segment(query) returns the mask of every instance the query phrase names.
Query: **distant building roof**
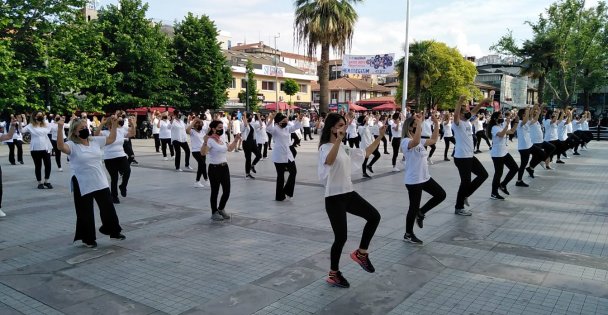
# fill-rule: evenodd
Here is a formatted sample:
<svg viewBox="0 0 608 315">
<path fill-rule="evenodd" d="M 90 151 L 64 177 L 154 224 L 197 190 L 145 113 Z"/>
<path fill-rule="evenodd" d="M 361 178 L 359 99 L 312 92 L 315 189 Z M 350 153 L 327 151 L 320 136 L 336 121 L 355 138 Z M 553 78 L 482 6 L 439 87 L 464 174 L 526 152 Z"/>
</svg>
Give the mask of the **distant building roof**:
<svg viewBox="0 0 608 315">
<path fill-rule="evenodd" d="M 239 51 L 227 50 L 223 50 L 224 55 L 228 61 L 232 66 L 241 66 L 243 65 L 239 62 L 243 59 L 251 60 L 252 64 L 265 65 L 269 65 L 274 66 L 274 60 L 273 56 L 261 54 L 247 53 Z M 305 72 L 297 68 L 283 62 L 279 60 L 277 66 L 285 68 L 286 72 L 297 74 L 305 74 Z"/>
<path fill-rule="evenodd" d="M 390 93 L 390 89 L 380 85 L 373 85 L 369 82 L 362 80 L 344 77 L 335 80 L 329 81 L 329 90 L 351 90 L 368 91 L 372 91 L 384 93 Z M 317 83 L 312 84 L 311 91 L 319 91 L 321 86 Z"/>
</svg>

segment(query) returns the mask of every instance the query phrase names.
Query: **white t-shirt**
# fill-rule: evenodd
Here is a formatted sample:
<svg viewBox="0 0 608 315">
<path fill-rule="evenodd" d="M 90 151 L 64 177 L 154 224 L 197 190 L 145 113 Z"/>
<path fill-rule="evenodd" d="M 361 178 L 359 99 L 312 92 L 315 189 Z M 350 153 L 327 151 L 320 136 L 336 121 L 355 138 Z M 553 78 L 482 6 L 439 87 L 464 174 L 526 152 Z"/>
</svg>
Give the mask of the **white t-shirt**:
<svg viewBox="0 0 608 315">
<path fill-rule="evenodd" d="M 453 137 L 452 125 L 452 121 L 451 120 L 446 123 L 443 123 L 444 138 L 447 137 Z"/>
<path fill-rule="evenodd" d="M 190 136 L 192 148 L 192 152 L 199 152 L 201 149 L 204 141 L 204 137 L 206 134 L 206 132 L 203 127 L 200 132 L 196 130 L 192 127 L 190 131 Z"/>
<path fill-rule="evenodd" d="M 267 126 L 267 132 L 271 134 L 275 145 L 274 145 L 271 156 L 271 160 L 275 163 L 287 163 L 290 161 L 296 161 L 289 147 L 291 142 L 291 134 L 297 130 L 299 130 L 301 126 L 300 122 L 297 122 L 292 126 L 289 125 L 284 128 L 282 128 L 277 125 Z"/>
<path fill-rule="evenodd" d="M 589 131 L 589 125 L 588 121 L 586 121 L 582 123 L 581 126 L 581 130 L 585 131 Z"/>
<path fill-rule="evenodd" d="M 544 124 L 545 130 L 544 141 L 548 142 L 558 140 L 558 128 L 557 123 L 551 123 L 553 122 L 549 119 L 545 119 Z"/>
<path fill-rule="evenodd" d="M 255 135 L 256 143 L 259 144 L 263 144 L 267 142 L 268 142 L 268 135 L 266 131 L 266 122 L 264 121 L 260 121 L 260 123 L 255 129 Z"/>
<path fill-rule="evenodd" d="M 557 129 L 558 135 L 558 140 L 562 141 L 566 141 L 567 139 L 567 130 L 565 121 L 561 121 L 558 125 L 558 131 Z"/>
<path fill-rule="evenodd" d="M 486 120 L 484 120 L 477 118 L 475 121 L 475 132 L 482 131 L 484 130 L 483 125 L 485 121 Z"/>
<path fill-rule="evenodd" d="M 389 124 L 391 128 L 392 136 L 394 138 L 401 138 L 402 134 L 402 128 L 403 124 L 401 122 L 397 124 L 394 120 L 390 120 Z"/>
<path fill-rule="evenodd" d="M 460 120 L 458 124 L 452 124 L 452 130 L 454 135 L 455 141 L 455 145 L 454 158 L 470 158 L 474 156 L 474 148 L 472 136 L 472 125 L 470 121 L 466 120 Z"/>
<path fill-rule="evenodd" d="M 501 132 L 505 127 L 500 125 L 496 125 L 491 128 L 492 140 L 492 148 L 490 152 L 492 157 L 504 157 L 508 153 L 507 146 L 507 137 L 506 133 L 503 137 L 498 137 L 497 133 Z"/>
<path fill-rule="evenodd" d="M 310 118 L 305 116 L 306 117 L 302 117 L 302 127 L 306 128 L 310 127 Z"/>
<path fill-rule="evenodd" d="M 539 121 L 537 121 L 528 126 L 530 127 L 529 131 L 530 137 L 531 142 L 534 144 L 539 144 L 543 142 L 543 136 L 542 127 Z"/>
<path fill-rule="evenodd" d="M 367 125 L 363 126 L 359 126 L 358 129 L 358 133 L 361 138 L 360 148 L 366 149 L 374 140 L 370 130 L 370 127 Z"/>
<path fill-rule="evenodd" d="M 526 150 L 532 147 L 532 143 L 530 135 L 530 124 L 529 120 L 525 125 L 522 121 L 519 121 L 517 129 L 518 149 L 519 150 Z"/>
<path fill-rule="evenodd" d="M 428 119 L 427 119 L 423 121 L 421 135 L 423 137 L 428 137 L 430 138 L 432 134 L 432 124 L 433 124 L 432 120 Z"/>
<path fill-rule="evenodd" d="M 353 120 L 348 126 L 346 132 L 347 138 L 349 139 L 353 138 L 357 138 L 358 134 L 357 129 L 357 124 L 355 120 Z"/>
<path fill-rule="evenodd" d="M 117 128 L 116 135 L 116 139 L 112 144 L 106 145 L 103 151 L 103 159 L 105 160 L 117 158 L 122 157 L 127 157 L 127 155 L 124 151 L 123 145 L 125 140 L 124 137 L 124 130 L 121 128 Z M 102 130 L 101 133 L 104 137 L 108 137 L 110 134 L 110 130 Z"/>
<path fill-rule="evenodd" d="M 581 123 L 579 121 L 575 120 L 573 120 L 571 124 L 572 126 L 572 132 L 581 130 Z"/>
<path fill-rule="evenodd" d="M 408 150 L 409 143 L 413 140 L 411 138 L 407 137 L 401 140 L 401 149 L 404 154 L 406 161 L 405 166 L 404 183 L 407 185 L 413 185 L 427 182 L 431 177 L 428 168 L 428 161 L 427 163 L 428 153 L 424 147 L 426 139 L 422 139 L 418 145 Z"/>
<path fill-rule="evenodd" d="M 572 133 L 573 133 L 573 123 L 571 122 L 569 123 L 568 123 L 565 125 L 567 134 Z"/>
<path fill-rule="evenodd" d="M 185 123 L 180 119 L 174 119 L 171 124 L 171 141 L 186 142 L 187 142 L 187 137 L 185 129 L 186 129 Z"/>
<path fill-rule="evenodd" d="M 209 138 L 207 142 L 208 150 L 207 156 L 206 160 L 208 164 L 216 164 L 227 163 L 227 156 L 226 158 L 228 148 L 228 144 L 222 141 L 222 144 L 216 143 L 215 139 Z"/>
<path fill-rule="evenodd" d="M 88 146 L 77 144 L 71 141 L 66 142 L 70 149 L 70 155 L 69 153 L 71 171 L 78 181 L 81 194 L 83 196 L 92 192 L 104 189 L 109 187 L 106 175 L 102 167 L 101 158 L 102 160 L 102 149 L 105 145 L 106 137 L 98 136 L 100 137 L 93 137 Z"/>
<path fill-rule="evenodd" d="M 325 164 L 326 159 L 334 144 L 330 143 L 326 143 L 319 148 L 318 173 L 320 181 L 324 182 L 325 188 L 325 197 L 327 197 L 352 192 L 353 188 L 351 177 L 352 165 L 356 165 L 358 169 L 362 163 L 365 157 L 365 151 L 362 149 L 351 148 L 345 145 L 341 144 L 338 153 L 334 162 L 331 166 Z"/>
<path fill-rule="evenodd" d="M 166 119 L 160 121 L 159 136 L 160 139 L 170 139 L 171 137 L 171 126 L 170 122 Z"/>
<path fill-rule="evenodd" d="M 23 141 L 23 138 L 22 133 L 24 132 L 23 127 L 25 127 L 25 123 L 23 122 L 19 123 L 18 121 L 17 124 L 17 128 L 15 128 L 15 130 L 13 134 L 13 140 L 16 140 Z"/>
<path fill-rule="evenodd" d="M 154 118 L 152 122 L 152 130 L 153 134 L 158 134 L 160 133 L 160 129 L 157 125 L 159 121 L 159 119 L 158 118 Z"/>
<path fill-rule="evenodd" d="M 370 129 L 373 136 L 379 136 L 379 129 L 384 125 L 383 122 L 379 121 L 375 122 L 377 123 L 372 123 L 372 125 L 370 125 Z"/>
<path fill-rule="evenodd" d="M 27 132 L 31 134 L 30 151 L 52 151 L 52 145 L 48 136 L 52 128 L 48 125 L 41 127 L 35 127 L 29 124 L 23 128 L 23 132 Z"/>
<path fill-rule="evenodd" d="M 236 135 L 241 133 L 241 122 L 238 120 L 236 119 L 232 121 L 232 126 L 231 131 L 233 135 Z"/>
</svg>

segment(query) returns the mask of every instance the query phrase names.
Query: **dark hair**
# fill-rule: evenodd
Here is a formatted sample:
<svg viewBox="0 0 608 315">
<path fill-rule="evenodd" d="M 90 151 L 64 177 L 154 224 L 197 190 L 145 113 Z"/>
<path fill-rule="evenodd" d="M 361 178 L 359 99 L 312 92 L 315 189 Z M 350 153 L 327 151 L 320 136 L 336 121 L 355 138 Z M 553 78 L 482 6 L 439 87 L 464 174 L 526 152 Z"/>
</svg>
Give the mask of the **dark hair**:
<svg viewBox="0 0 608 315">
<path fill-rule="evenodd" d="M 524 117 L 523 117 L 525 113 L 526 109 L 525 108 L 521 108 L 520 110 L 519 108 L 517 115 L 520 121 L 523 121 L 524 119 Z"/>
<path fill-rule="evenodd" d="M 489 138 L 492 138 L 492 129 L 495 125 L 499 124 L 497 122 L 499 115 L 500 117 L 501 112 L 497 111 L 492 114 L 490 119 L 488 123 L 487 132 L 486 132 Z"/>
<path fill-rule="evenodd" d="M 402 139 L 406 138 L 411 136 L 409 130 L 409 129 L 414 122 L 414 116 L 410 116 L 412 117 L 407 118 L 403 124 L 402 137 Z M 422 128 L 422 126 L 418 126 L 415 128 Z"/>
<path fill-rule="evenodd" d="M 357 121 L 359 125 L 364 125 L 365 121 L 365 117 L 367 116 L 362 115 L 358 117 Z"/>
<path fill-rule="evenodd" d="M 215 132 L 211 129 L 213 129 L 217 128 L 218 125 L 223 124 L 222 121 L 217 120 L 213 120 L 209 125 L 209 129 L 208 136 L 210 136 Z"/>
<path fill-rule="evenodd" d="M 275 124 L 279 124 L 282 120 L 286 118 L 285 114 L 279 113 L 274 117 L 274 122 Z"/>
<path fill-rule="evenodd" d="M 392 115 L 392 119 L 395 120 L 400 118 L 400 113 L 397 112 Z"/>
<path fill-rule="evenodd" d="M 344 121 L 344 123 L 346 123 L 346 119 L 341 115 L 336 113 L 329 113 L 325 119 L 325 123 L 321 133 L 319 144 L 319 147 L 325 144 L 330 142 L 332 132 L 331 131 L 331 130 L 335 125 L 339 123 L 340 120 Z"/>
</svg>

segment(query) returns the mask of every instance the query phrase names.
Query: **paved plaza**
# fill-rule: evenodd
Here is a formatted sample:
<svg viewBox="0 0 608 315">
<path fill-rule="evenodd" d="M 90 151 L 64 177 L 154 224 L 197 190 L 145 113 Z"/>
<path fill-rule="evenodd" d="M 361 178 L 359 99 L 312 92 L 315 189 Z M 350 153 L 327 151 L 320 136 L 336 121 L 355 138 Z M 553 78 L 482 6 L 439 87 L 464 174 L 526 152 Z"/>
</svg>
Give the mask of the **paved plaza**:
<svg viewBox="0 0 608 315">
<path fill-rule="evenodd" d="M 259 163 L 255 180 L 245 180 L 243 152 L 229 154 L 233 190 L 226 210 L 234 214 L 232 221 L 217 223 L 210 220 L 209 189 L 193 188 L 195 172 L 175 173 L 172 161 L 165 161 L 154 150 L 152 140 L 133 140 L 139 166 L 134 165 L 127 197 L 116 207 L 127 240 L 114 242 L 98 233 L 98 247 L 90 250 L 72 242 L 75 226 L 75 212 L 69 188 L 69 166 L 60 174 L 53 163 L 52 190 L 36 190 L 33 162 L 26 152 L 25 165 L 12 166 L 8 163 L 6 146 L 0 146 L 0 163 L 3 169 L 5 218 L 0 219 L 0 314 L 7 314 L 231 314 L 608 314 L 608 144 L 591 142 L 588 150 L 550 172 L 538 167 L 536 179 L 524 178 L 531 188 L 510 187 L 511 195 L 506 201 L 490 200 L 490 179 L 470 198 L 472 217 L 455 216 L 453 212 L 459 180 L 454 162 L 443 162 L 443 143 L 439 144 L 431 174 L 447 190 L 447 200 L 427 215 L 424 230 L 414 229 L 425 246 L 416 246 L 402 241 L 408 200 L 402 173 L 391 173 L 390 155 L 382 155 L 371 180 L 362 180 L 358 169 L 354 173 L 355 189 L 381 212 L 382 219 L 369 251 L 377 272 L 369 275 L 347 256 L 357 247 L 364 221 L 349 215 L 349 237 L 341 262 L 341 270 L 351 283 L 351 289 L 332 288 L 325 283 L 333 234 L 324 208 L 323 189 L 317 178 L 317 139 L 302 144 L 297 157 L 298 172 L 295 196 L 291 202 L 273 202 L 275 169 L 270 159 Z M 492 177 L 492 163 L 484 143 L 479 157 Z M 516 143 L 509 144 L 509 149 L 517 161 Z"/>
</svg>

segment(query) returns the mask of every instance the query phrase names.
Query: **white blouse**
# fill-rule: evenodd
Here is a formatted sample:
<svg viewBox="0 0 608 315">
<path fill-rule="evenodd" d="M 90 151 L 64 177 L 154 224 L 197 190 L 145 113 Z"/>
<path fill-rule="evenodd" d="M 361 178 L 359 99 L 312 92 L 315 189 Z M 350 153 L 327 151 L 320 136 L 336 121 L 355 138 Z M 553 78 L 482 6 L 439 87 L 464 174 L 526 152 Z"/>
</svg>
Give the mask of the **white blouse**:
<svg viewBox="0 0 608 315">
<path fill-rule="evenodd" d="M 171 125 L 169 121 L 165 119 L 160 121 L 159 136 L 160 139 L 170 139 L 171 137 Z"/>
<path fill-rule="evenodd" d="M 124 150 L 123 145 L 125 140 L 124 137 L 124 130 L 121 128 L 117 128 L 116 135 L 116 140 L 112 144 L 106 145 L 103 151 L 103 159 L 105 160 L 117 158 L 122 157 L 128 157 Z M 101 130 L 101 134 L 105 137 L 109 136 L 110 132 L 109 130 Z"/>
<path fill-rule="evenodd" d="M 174 119 L 171 124 L 171 141 L 186 142 L 187 142 L 186 127 L 185 123 L 180 119 Z"/>
<path fill-rule="evenodd" d="M 206 135 L 206 131 L 204 127 L 200 132 L 196 130 L 192 127 L 190 131 L 190 136 L 192 148 L 192 152 L 198 152 L 201 150 L 204 140 L 204 136 Z"/>
<path fill-rule="evenodd" d="M 428 166 L 428 153 L 424 146 L 426 142 L 426 139 L 421 139 L 418 145 L 410 149 L 408 147 L 412 139 L 406 136 L 401 142 L 401 149 L 404 154 L 406 161 L 405 165 L 404 184 L 409 185 L 421 184 L 426 182 L 431 178 Z"/>
<path fill-rule="evenodd" d="M 289 125 L 284 128 L 282 128 L 277 125 L 267 126 L 267 132 L 271 134 L 273 138 L 275 145 L 273 148 L 271 158 L 274 163 L 287 163 L 291 161 L 296 161 L 289 147 L 291 142 L 291 134 L 302 127 L 300 122 L 296 122 L 293 126 L 289 126 Z"/>
<path fill-rule="evenodd" d="M 71 141 L 66 142 L 70 149 L 70 154 L 68 155 L 70 159 L 70 167 L 73 174 L 77 179 L 81 194 L 83 196 L 92 192 L 104 189 L 109 187 L 106 175 L 102 167 L 102 148 L 104 148 L 106 141 L 106 137 L 100 136 L 96 137 L 93 137 L 88 146 L 77 144 Z"/>
<path fill-rule="evenodd" d="M 319 179 L 325 184 L 325 197 L 334 196 L 354 191 L 351 177 L 352 169 L 352 165 L 356 165 L 357 170 L 363 162 L 365 155 L 365 151 L 362 149 L 351 148 L 345 145 L 341 144 L 338 153 L 334 162 L 331 166 L 324 163 L 334 144 L 330 143 L 326 143 L 319 148 L 318 173 Z"/>
<path fill-rule="evenodd" d="M 207 142 L 208 150 L 207 157 L 207 161 L 208 165 L 215 164 L 227 163 L 227 158 L 228 144 L 222 141 L 220 145 L 215 139 L 209 138 Z"/>
<path fill-rule="evenodd" d="M 30 151 L 52 151 L 52 145 L 48 136 L 51 131 L 51 127 L 48 125 L 41 127 L 36 127 L 30 124 L 29 124 L 23 128 L 23 132 L 27 132 L 31 134 Z"/>
</svg>

